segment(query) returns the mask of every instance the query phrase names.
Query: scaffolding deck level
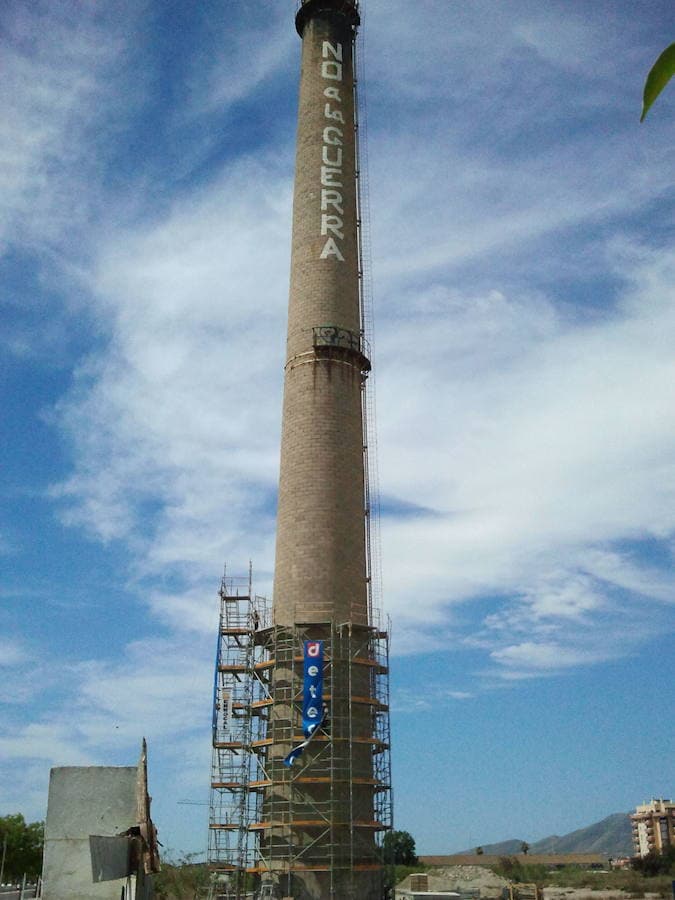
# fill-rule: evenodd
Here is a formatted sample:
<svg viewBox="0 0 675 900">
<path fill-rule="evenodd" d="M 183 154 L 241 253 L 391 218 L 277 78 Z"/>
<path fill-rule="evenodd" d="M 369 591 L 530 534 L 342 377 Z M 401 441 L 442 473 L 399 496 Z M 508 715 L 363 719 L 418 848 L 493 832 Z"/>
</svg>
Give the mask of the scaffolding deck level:
<svg viewBox="0 0 675 900">
<path fill-rule="evenodd" d="M 353 696 L 348 699 L 353 703 L 372 706 L 382 711 L 389 711 L 389 705 L 373 697 L 359 696 Z M 260 709 L 274 705 L 274 700 L 270 698 L 254 701 L 248 705 L 243 702 L 232 702 L 232 710 Z M 301 691 L 292 698 L 294 702 L 302 701 L 303 695 Z M 323 699 L 327 702 L 333 699 L 331 693 L 324 693 Z"/>
<path fill-rule="evenodd" d="M 248 626 L 234 626 L 226 625 L 222 627 L 220 633 L 225 636 L 233 633 L 233 629 L 236 629 L 236 634 L 241 633 L 239 629 L 245 634 L 262 639 L 266 639 L 270 637 L 277 626 L 273 625 L 260 625 L 256 628 L 255 624 Z M 378 628 L 368 627 L 367 632 L 368 636 L 377 640 L 382 640 L 388 638 L 388 633 L 384 630 Z M 296 623 L 296 628 L 310 628 L 330 624 L 326 622 L 324 623 Z M 226 600 L 230 602 L 251 599 L 240 596 L 235 597 L 227 597 Z"/>
<path fill-rule="evenodd" d="M 252 831 L 267 830 L 273 828 L 303 828 L 310 827 L 329 828 L 333 827 L 346 828 L 356 828 L 371 829 L 376 831 L 389 829 L 387 828 L 391 827 L 380 822 L 347 821 L 330 823 L 323 818 L 321 819 L 294 819 L 290 821 L 272 821 L 252 823 L 247 826 L 248 830 Z M 214 825 L 215 829 L 226 826 Z"/>
<path fill-rule="evenodd" d="M 275 660 L 265 660 L 253 664 L 252 668 L 246 664 L 238 663 L 231 663 L 221 664 L 217 667 L 219 672 L 228 673 L 244 673 L 252 671 L 263 671 L 274 667 L 276 662 Z"/>
<path fill-rule="evenodd" d="M 211 782 L 211 788 L 215 790 L 242 791 L 261 791 L 274 785 L 303 784 L 316 784 L 349 783 L 353 785 L 370 786 L 376 791 L 390 790 L 390 785 L 377 779 L 359 778 L 349 779 L 345 778 L 315 777 L 299 777 L 288 781 L 278 780 L 263 780 L 247 782 Z"/>
<path fill-rule="evenodd" d="M 213 741 L 212 744 L 213 748 L 219 750 L 230 750 L 234 751 L 254 749 L 255 750 L 273 744 L 273 738 L 265 738 L 263 739 L 255 740 L 249 743 L 241 741 Z"/>
<path fill-rule="evenodd" d="M 378 787 L 389 787 L 382 782 L 376 779 L 355 777 L 351 779 L 343 778 L 332 778 L 329 776 L 300 776 L 290 780 L 297 784 L 329 784 L 333 782 L 346 783 L 350 782 L 353 784 L 368 785 Z M 252 789 L 271 787 L 276 784 L 280 785 L 289 783 L 287 781 L 279 780 L 267 779 L 249 782 L 248 787 Z"/>
<path fill-rule="evenodd" d="M 379 871 L 383 868 L 381 863 L 355 864 L 347 864 L 341 865 L 337 863 L 330 865 L 291 864 L 279 865 L 276 859 L 274 871 L 283 873 L 292 872 L 327 872 L 334 870 L 342 869 L 356 871 Z M 248 874 L 264 874 L 273 870 L 264 866 L 257 866 L 246 869 Z"/>
<path fill-rule="evenodd" d="M 276 667 L 276 659 L 269 659 L 254 663 L 251 668 L 245 664 L 239 663 L 221 663 L 218 667 L 218 672 L 229 673 L 243 673 L 250 671 L 260 672 Z M 373 668 L 378 674 L 388 674 L 389 668 L 375 659 L 363 657 L 354 657 L 349 660 L 352 664 Z M 300 656 L 296 656 L 292 659 L 294 663 L 304 663 L 304 657 Z M 326 666 L 333 661 L 329 656 L 323 659 Z"/>
<path fill-rule="evenodd" d="M 373 736 L 341 737 L 320 734 L 312 737 L 313 742 L 343 742 L 358 744 L 371 744 L 377 752 L 389 749 L 389 744 Z M 275 744 L 274 738 L 263 738 L 249 743 L 242 741 L 214 741 L 212 746 L 217 749 L 238 751 L 237 750 L 257 749 Z M 300 733 L 293 736 L 292 743 L 299 743 L 305 740 L 304 735 Z M 285 744 L 290 741 L 286 740 L 275 742 Z"/>
</svg>

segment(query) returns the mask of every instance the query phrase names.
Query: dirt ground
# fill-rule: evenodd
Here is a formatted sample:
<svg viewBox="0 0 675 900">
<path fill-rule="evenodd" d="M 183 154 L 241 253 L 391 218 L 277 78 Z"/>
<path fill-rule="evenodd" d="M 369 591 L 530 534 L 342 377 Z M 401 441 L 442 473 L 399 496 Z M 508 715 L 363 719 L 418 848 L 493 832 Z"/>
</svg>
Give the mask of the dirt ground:
<svg viewBox="0 0 675 900">
<path fill-rule="evenodd" d="M 430 891 L 452 890 L 457 891 L 479 891 L 481 900 L 490 900 L 501 897 L 502 888 L 508 884 L 507 880 L 497 875 L 488 869 L 478 866 L 451 866 L 434 868 L 428 875 Z M 410 889 L 410 875 L 397 885 L 397 889 Z"/>
<path fill-rule="evenodd" d="M 585 888 L 545 887 L 543 891 L 544 900 L 625 900 L 633 895 L 620 890 L 593 890 Z M 644 893 L 645 900 L 653 900 L 661 896 L 657 893 Z"/>
<path fill-rule="evenodd" d="M 477 866 L 452 866 L 435 868 L 428 873 L 429 891 L 478 891 L 482 900 L 496 900 L 502 896 L 502 888 L 508 884 L 508 880 L 497 875 L 488 869 Z M 619 890 L 592 890 L 587 888 L 546 887 L 543 890 L 543 900 L 627 900 L 633 895 Z M 397 889 L 410 890 L 410 875 L 397 885 Z M 657 893 L 645 893 L 644 900 L 656 900 L 661 896 Z"/>
</svg>

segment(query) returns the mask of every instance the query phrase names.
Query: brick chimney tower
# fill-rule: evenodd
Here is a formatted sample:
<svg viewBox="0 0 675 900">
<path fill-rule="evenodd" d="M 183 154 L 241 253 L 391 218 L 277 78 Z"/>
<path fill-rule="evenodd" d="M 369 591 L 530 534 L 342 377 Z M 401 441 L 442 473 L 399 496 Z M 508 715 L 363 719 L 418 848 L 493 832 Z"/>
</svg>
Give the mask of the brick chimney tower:
<svg viewBox="0 0 675 900">
<path fill-rule="evenodd" d="M 370 365 L 363 331 L 354 46 L 359 19 L 358 0 L 302 0 L 295 19 L 302 51 L 293 214 L 293 229 L 272 625 L 258 639 L 264 644 L 272 634 L 269 711 L 267 721 L 259 869 L 278 895 L 311 900 L 381 900 L 384 894 L 384 868 L 381 849 L 382 836 L 391 823 L 388 704 L 388 635 L 373 621 L 368 530 L 367 451 L 364 426 L 365 384 Z M 299 710 L 303 689 L 302 653 L 307 641 L 323 641 L 324 721 L 295 763 L 288 768 L 287 754 L 301 741 Z"/>
<path fill-rule="evenodd" d="M 303 41 L 295 177 L 291 271 L 274 586 L 274 619 L 279 624 L 337 621 L 368 625 L 365 536 L 364 455 L 362 396 L 364 377 L 370 365 L 363 351 L 359 281 L 353 45 L 359 19 L 357 4 L 348 0 L 306 0 L 299 9 L 295 23 Z"/>
</svg>

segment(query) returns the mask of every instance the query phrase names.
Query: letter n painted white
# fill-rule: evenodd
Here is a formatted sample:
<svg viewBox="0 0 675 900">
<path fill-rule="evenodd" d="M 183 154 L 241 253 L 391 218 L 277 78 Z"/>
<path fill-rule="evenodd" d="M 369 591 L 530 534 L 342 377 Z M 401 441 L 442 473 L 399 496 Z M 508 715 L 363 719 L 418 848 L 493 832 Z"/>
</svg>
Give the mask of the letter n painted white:
<svg viewBox="0 0 675 900">
<path fill-rule="evenodd" d="M 324 246 L 320 255 L 320 259 L 327 259 L 330 257 L 334 257 L 339 261 L 344 261 L 344 258 L 333 238 L 328 238 L 324 245 Z"/>
<path fill-rule="evenodd" d="M 334 61 L 322 61 L 321 73 L 323 78 L 342 82 L 342 64 Z"/>
<path fill-rule="evenodd" d="M 331 54 L 335 60 L 342 62 L 343 58 L 343 50 L 341 42 L 334 45 L 327 41 L 323 41 L 322 48 L 322 55 L 324 59 L 328 59 Z"/>
</svg>

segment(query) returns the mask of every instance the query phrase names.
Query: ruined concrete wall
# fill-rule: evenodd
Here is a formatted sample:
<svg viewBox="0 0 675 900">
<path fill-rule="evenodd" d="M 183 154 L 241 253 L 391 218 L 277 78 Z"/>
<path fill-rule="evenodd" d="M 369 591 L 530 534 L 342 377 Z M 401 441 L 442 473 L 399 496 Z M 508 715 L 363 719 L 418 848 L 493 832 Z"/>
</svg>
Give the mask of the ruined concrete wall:
<svg viewBox="0 0 675 900">
<path fill-rule="evenodd" d="M 43 868 L 43 900 L 94 900 L 100 898 L 119 900 L 126 879 L 94 883 L 92 871 L 90 836 L 99 835 L 114 837 L 123 833 L 137 822 L 137 789 L 138 767 L 59 767 L 51 770 L 45 834 L 45 846 Z M 142 892 L 152 888 L 146 884 L 138 896 L 152 896 Z"/>
</svg>

